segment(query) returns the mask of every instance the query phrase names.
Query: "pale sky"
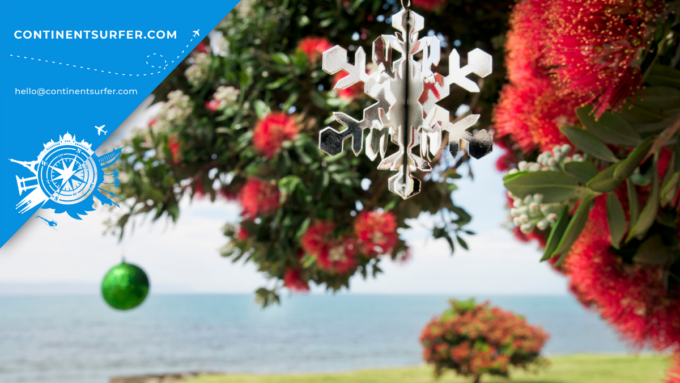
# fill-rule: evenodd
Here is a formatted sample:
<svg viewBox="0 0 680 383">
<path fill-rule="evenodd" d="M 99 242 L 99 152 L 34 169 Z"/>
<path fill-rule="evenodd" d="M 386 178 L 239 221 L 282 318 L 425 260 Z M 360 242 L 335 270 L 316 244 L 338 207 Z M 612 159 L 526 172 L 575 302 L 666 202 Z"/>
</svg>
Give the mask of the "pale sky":
<svg viewBox="0 0 680 383">
<path fill-rule="evenodd" d="M 236 204 L 223 201 L 194 200 L 182 202 L 181 215 L 176 225 L 163 219 L 156 222 L 138 222 L 135 232 L 121 243 L 111 236 L 103 236 L 103 222 L 111 214 L 102 207 L 79 222 L 66 215 L 43 210 L 37 214 L 58 221 L 58 232 L 34 217 L 0 250 L 0 294 L 51 293 L 63 291 L 95 294 L 106 271 L 118 263 L 123 251 L 128 262 L 137 264 L 147 272 L 152 284 L 152 293 L 251 293 L 258 287 L 269 284 L 252 264 L 234 263 L 220 256 L 218 249 L 227 241 L 220 232 L 224 222 L 237 222 L 240 207 Z M 458 247 L 454 256 L 450 256 L 447 243 L 428 239 L 423 229 L 402 233 L 412 247 L 412 259 L 404 265 L 385 259 L 380 267 L 385 271 L 375 279 L 364 280 L 358 275 L 351 280 L 351 293 L 403 294 L 470 294 L 567 295 L 567 281 L 543 263 L 539 263 L 540 254 L 535 243 L 523 244 L 515 240 L 510 232 L 501 227 L 507 214 L 501 176 L 495 169 L 494 164 L 500 153 L 496 151 L 482 160 L 472 162 L 476 180 L 467 179 L 458 182 L 460 189 L 453 194 L 456 202 L 467 209 L 474 217 L 470 228 L 478 234 L 466 238 L 470 248 L 467 252 Z M 109 148 L 118 144 L 132 126 L 143 126 L 153 113 L 142 105 L 104 145 Z M 422 217 L 418 224 L 429 225 L 428 218 Z M 320 287 L 312 291 L 324 291 Z"/>
</svg>

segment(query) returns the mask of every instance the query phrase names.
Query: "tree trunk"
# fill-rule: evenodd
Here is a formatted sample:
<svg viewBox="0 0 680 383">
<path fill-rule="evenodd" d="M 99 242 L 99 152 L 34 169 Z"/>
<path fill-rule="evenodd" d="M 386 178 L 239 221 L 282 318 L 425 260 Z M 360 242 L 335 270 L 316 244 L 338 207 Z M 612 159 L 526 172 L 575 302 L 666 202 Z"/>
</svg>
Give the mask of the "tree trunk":
<svg viewBox="0 0 680 383">
<path fill-rule="evenodd" d="M 479 374 L 474 376 L 474 383 L 481 383 L 481 374 Z"/>
</svg>

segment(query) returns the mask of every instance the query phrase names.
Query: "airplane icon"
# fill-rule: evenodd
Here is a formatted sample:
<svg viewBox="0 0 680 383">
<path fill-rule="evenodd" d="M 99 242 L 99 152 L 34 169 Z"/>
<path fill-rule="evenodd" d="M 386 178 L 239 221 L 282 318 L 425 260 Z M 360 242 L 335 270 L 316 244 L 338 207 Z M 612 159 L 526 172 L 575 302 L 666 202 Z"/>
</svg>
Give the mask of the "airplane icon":
<svg viewBox="0 0 680 383">
<path fill-rule="evenodd" d="M 98 131 L 98 136 L 101 135 L 102 131 L 106 136 L 107 132 L 102 129 L 106 126 L 104 125 L 100 126 L 95 126 L 95 127 Z"/>
<path fill-rule="evenodd" d="M 54 221 L 48 220 L 40 216 L 36 216 L 37 219 L 40 219 L 44 221 L 44 222 L 55 230 L 57 230 L 56 227 L 58 225 L 56 221 Z"/>
<path fill-rule="evenodd" d="M 199 34 L 200 29 L 198 30 L 193 31 L 193 37 L 197 37 L 200 36 L 200 32 Z"/>
</svg>

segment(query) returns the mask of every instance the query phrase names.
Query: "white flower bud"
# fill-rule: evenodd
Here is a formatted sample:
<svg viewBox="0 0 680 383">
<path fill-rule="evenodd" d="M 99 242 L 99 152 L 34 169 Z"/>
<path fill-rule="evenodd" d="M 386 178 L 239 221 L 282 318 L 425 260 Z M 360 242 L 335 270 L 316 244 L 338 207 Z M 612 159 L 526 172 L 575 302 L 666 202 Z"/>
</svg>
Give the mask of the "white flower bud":
<svg viewBox="0 0 680 383">
<path fill-rule="evenodd" d="M 534 194 L 532 198 L 533 198 L 533 201 L 539 204 L 541 203 L 543 199 L 543 195 L 539 193 L 535 194 Z"/>
<path fill-rule="evenodd" d="M 528 165 L 526 161 L 521 161 L 520 163 L 519 161 L 518 167 L 519 171 L 524 171 L 526 170 Z"/>
<path fill-rule="evenodd" d="M 547 220 L 540 220 L 536 225 L 536 227 L 540 230 L 544 230 L 548 227 L 549 223 Z"/>
</svg>

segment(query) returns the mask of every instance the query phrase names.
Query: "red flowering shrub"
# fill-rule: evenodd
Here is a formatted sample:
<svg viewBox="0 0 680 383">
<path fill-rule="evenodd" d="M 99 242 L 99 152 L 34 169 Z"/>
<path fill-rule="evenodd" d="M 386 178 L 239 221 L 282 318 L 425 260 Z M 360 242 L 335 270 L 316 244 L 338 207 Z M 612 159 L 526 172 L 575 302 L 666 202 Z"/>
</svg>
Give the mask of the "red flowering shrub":
<svg viewBox="0 0 680 383">
<path fill-rule="evenodd" d="M 364 211 L 357 216 L 354 225 L 354 229 L 359 241 L 359 246 L 366 255 L 371 256 L 376 256 L 382 254 L 390 254 L 398 240 L 396 216 L 390 212 Z"/>
<path fill-rule="evenodd" d="M 300 40 L 298 44 L 297 48 L 303 52 L 308 56 L 310 63 L 314 63 L 322 57 L 322 53 L 334 46 L 329 41 L 322 37 L 307 37 Z"/>
<path fill-rule="evenodd" d="M 256 178 L 249 178 L 241 190 L 239 196 L 243 210 L 242 215 L 248 219 L 253 219 L 261 214 L 268 214 L 275 210 L 279 207 L 280 193 L 277 185 L 266 182 Z"/>
<path fill-rule="evenodd" d="M 253 143 L 256 150 L 265 157 L 270 158 L 276 154 L 280 149 L 283 143 L 292 139 L 297 135 L 298 127 L 294 116 L 279 112 L 272 112 L 258 121 L 253 132 Z"/>
<path fill-rule="evenodd" d="M 509 366 L 527 369 L 533 366 L 541 366 L 547 362 L 540 356 L 540 351 L 549 337 L 542 329 L 528 325 L 524 318 L 496 307 L 490 307 L 488 303 L 476 304 L 473 299 L 468 301 L 450 301 L 451 307 L 441 317 L 432 319 L 423 329 L 420 340 L 424 348 L 423 357 L 427 363 L 434 365 L 436 377 L 441 376 L 448 368 L 460 375 L 474 377 L 476 383 L 479 383 L 484 374 L 509 377 Z"/>
</svg>

